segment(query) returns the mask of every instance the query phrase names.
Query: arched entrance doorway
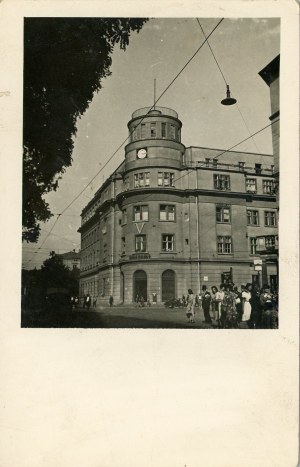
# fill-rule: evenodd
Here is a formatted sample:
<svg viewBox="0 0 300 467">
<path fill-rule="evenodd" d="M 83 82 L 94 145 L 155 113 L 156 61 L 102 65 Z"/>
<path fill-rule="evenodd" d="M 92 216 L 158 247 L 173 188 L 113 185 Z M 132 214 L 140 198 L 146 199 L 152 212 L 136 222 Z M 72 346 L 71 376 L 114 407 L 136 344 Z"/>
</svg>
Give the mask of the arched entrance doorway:
<svg viewBox="0 0 300 467">
<path fill-rule="evenodd" d="M 144 270 L 138 270 L 134 272 L 133 279 L 133 301 L 136 301 L 137 296 L 139 296 L 139 298 L 143 297 L 144 301 L 147 301 L 147 276 Z"/>
<path fill-rule="evenodd" d="M 162 301 L 164 302 L 171 299 L 176 298 L 175 285 L 175 272 L 172 270 L 167 270 L 162 273 Z"/>
</svg>

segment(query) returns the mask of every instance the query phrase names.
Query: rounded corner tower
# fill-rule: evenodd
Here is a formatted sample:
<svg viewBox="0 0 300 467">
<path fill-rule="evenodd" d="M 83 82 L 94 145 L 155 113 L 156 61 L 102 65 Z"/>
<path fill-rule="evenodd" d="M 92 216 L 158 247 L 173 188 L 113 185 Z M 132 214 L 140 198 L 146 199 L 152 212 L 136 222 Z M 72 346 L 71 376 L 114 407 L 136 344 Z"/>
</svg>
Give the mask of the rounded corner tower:
<svg viewBox="0 0 300 467">
<path fill-rule="evenodd" d="M 132 117 L 127 126 L 128 126 L 130 141 L 125 148 L 125 171 L 141 167 L 162 166 L 180 169 L 182 164 L 182 156 L 185 150 L 184 146 L 181 142 L 181 133 L 182 123 L 178 118 L 178 114 L 174 110 L 164 107 L 144 107 L 133 112 Z"/>
</svg>

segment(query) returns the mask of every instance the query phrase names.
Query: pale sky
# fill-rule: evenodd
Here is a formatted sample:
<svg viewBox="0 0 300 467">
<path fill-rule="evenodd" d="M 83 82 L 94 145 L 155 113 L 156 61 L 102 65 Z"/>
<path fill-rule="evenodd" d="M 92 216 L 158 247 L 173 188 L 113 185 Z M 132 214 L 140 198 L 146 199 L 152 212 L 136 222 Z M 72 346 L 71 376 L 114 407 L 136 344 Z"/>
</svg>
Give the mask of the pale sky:
<svg viewBox="0 0 300 467">
<path fill-rule="evenodd" d="M 80 212 L 105 180 L 118 166 L 124 158 L 124 145 L 102 171 L 101 168 L 128 135 L 127 124 L 134 109 L 153 105 L 153 82 L 156 77 L 157 99 L 205 39 L 196 18 L 150 19 L 138 34 L 132 33 L 127 51 L 121 51 L 116 47 L 112 57 L 111 76 L 102 82 L 103 88 L 95 96 L 87 111 L 78 121 L 73 156 L 73 164 L 62 176 L 57 191 L 49 194 L 46 198 L 52 212 L 58 215 L 100 170 L 100 174 L 59 220 L 40 250 L 38 250 L 55 221 L 56 215 L 41 226 L 42 232 L 38 244 L 23 244 L 23 265 L 30 269 L 40 266 L 52 250 L 64 252 L 80 248 L 80 236 L 77 232 L 80 225 Z M 254 133 L 270 123 L 270 99 L 269 88 L 258 74 L 280 51 L 280 19 L 231 19 L 225 18 L 209 39 L 210 44 L 246 123 L 247 128 L 236 106 L 223 106 L 219 103 L 225 96 L 225 83 L 206 43 L 196 56 L 167 91 L 157 104 L 175 109 L 182 123 L 182 143 L 186 146 L 200 146 L 227 149 L 249 136 L 249 132 Z M 269 128 L 235 149 L 242 151 L 272 153 L 271 129 Z M 199 18 L 206 35 L 219 23 L 220 18 Z"/>
</svg>

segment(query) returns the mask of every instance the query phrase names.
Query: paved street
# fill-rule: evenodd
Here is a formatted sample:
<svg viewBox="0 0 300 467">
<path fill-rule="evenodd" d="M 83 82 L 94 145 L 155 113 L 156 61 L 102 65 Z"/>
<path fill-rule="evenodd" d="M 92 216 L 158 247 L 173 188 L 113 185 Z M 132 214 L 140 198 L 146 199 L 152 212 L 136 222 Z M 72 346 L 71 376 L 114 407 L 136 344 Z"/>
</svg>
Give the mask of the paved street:
<svg viewBox="0 0 300 467">
<path fill-rule="evenodd" d="M 203 322 L 204 318 L 202 310 L 196 307 L 195 323 L 191 323 L 187 322 L 184 308 L 178 309 L 171 309 L 161 306 L 138 308 L 133 306 L 96 307 L 97 309 L 84 310 L 80 308 L 73 311 L 50 311 L 46 312 L 42 311 L 27 311 L 22 314 L 22 327 L 34 327 L 45 328 L 49 327 L 62 328 L 165 328 L 204 329 L 216 329 L 217 325 L 214 321 L 212 326 Z M 242 329 L 248 327 L 242 322 L 239 327 Z"/>
</svg>

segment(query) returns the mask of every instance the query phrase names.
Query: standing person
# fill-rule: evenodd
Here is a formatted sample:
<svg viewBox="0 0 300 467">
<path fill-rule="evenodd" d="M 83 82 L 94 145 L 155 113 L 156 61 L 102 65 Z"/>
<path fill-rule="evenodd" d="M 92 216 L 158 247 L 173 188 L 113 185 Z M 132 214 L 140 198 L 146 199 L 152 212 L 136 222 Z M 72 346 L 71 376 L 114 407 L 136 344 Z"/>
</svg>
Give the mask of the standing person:
<svg viewBox="0 0 300 467">
<path fill-rule="evenodd" d="M 193 293 L 192 289 L 188 289 L 187 304 L 187 309 L 186 314 L 189 322 L 195 322 L 195 297 Z"/>
<path fill-rule="evenodd" d="M 202 288 L 202 307 L 204 314 L 205 319 L 204 322 L 208 324 L 212 324 L 212 321 L 210 315 L 210 311 L 211 295 L 209 291 L 207 289 L 206 285 L 203 285 Z"/>
<path fill-rule="evenodd" d="M 261 310 L 260 295 L 260 291 L 259 286 L 256 282 L 251 289 L 250 291 L 251 295 L 251 301 L 250 299 L 251 308 L 251 312 L 250 321 L 249 323 L 251 328 L 256 328 L 260 327 L 261 321 L 261 314 L 262 314 Z"/>
<path fill-rule="evenodd" d="M 112 307 L 113 306 L 113 302 L 114 300 L 112 294 L 109 298 L 109 306 Z"/>
<path fill-rule="evenodd" d="M 218 290 L 216 286 L 212 286 L 211 289 L 211 305 L 212 309 L 213 319 L 216 320 L 218 319 L 218 302 L 216 297 L 217 297 Z"/>
<path fill-rule="evenodd" d="M 238 317 L 238 322 L 241 322 L 242 320 L 243 311 L 242 296 L 242 292 L 238 291 L 238 287 L 234 287 L 233 292 L 234 290 L 235 298 L 236 309 Z"/>
<path fill-rule="evenodd" d="M 260 297 L 260 301 L 262 308 L 262 327 L 265 328 L 272 328 L 272 309 L 273 311 L 272 295 L 268 286 L 269 285 L 264 285 L 262 289 Z"/>
<path fill-rule="evenodd" d="M 220 285 L 220 289 L 216 294 L 216 300 L 218 303 L 218 307 L 217 318 L 218 326 L 221 327 L 221 323 L 222 309 L 225 292 L 225 285 L 223 284 Z"/>
<path fill-rule="evenodd" d="M 236 309 L 236 295 L 233 289 L 233 285 L 234 284 L 230 283 L 226 285 L 226 289 L 225 293 L 224 302 L 226 302 L 227 309 L 226 312 L 225 326 L 223 327 L 234 328 L 238 328 L 239 317 L 238 313 Z"/>
<path fill-rule="evenodd" d="M 247 284 L 242 293 L 243 305 L 243 312 L 242 321 L 245 322 L 249 323 L 250 318 L 251 314 L 251 306 L 250 302 L 251 298 L 251 294 L 248 288 L 249 286 L 249 284 Z"/>
<path fill-rule="evenodd" d="M 85 302 L 88 310 L 89 311 L 91 303 L 91 298 L 89 294 L 89 292 L 86 297 L 86 298 Z"/>
</svg>

